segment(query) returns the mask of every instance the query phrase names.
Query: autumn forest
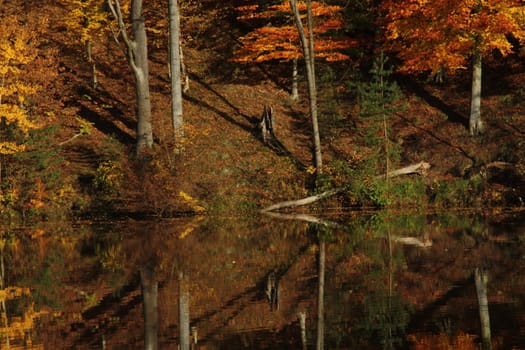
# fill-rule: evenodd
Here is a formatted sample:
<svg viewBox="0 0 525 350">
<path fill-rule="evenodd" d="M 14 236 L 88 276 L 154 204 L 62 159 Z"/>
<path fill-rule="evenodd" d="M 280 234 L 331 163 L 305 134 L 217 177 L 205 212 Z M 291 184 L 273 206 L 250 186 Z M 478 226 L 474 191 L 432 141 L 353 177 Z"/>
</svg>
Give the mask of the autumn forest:
<svg viewBox="0 0 525 350">
<path fill-rule="evenodd" d="M 525 13 L 520 1 L 394 1 L 312 2 L 280 1 L 182 2 L 169 5 L 160 1 L 63 0 L 34 2 L 2 1 L 0 107 L 2 111 L 0 201 L 4 215 L 23 218 L 103 211 L 174 215 L 201 211 L 252 210 L 280 201 L 298 199 L 336 189 L 327 201 L 339 207 L 435 207 L 521 205 L 522 177 L 521 152 L 523 112 L 521 79 Z"/>
<path fill-rule="evenodd" d="M 0 0 L 0 309 L 0 347 L 15 349 L 124 349 L 137 348 L 190 349 L 220 349 L 519 349 L 525 344 L 524 247 L 525 149 L 525 7 L 522 0 L 64 0 Z"/>
</svg>

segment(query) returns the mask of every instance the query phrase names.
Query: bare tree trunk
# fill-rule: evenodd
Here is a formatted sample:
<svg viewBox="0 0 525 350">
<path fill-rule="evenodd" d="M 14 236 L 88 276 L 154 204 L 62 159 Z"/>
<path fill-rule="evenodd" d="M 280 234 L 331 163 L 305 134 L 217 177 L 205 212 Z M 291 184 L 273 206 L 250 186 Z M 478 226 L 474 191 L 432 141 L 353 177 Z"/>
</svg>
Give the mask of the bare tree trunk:
<svg viewBox="0 0 525 350">
<path fill-rule="evenodd" d="M 170 60 L 172 109 L 171 110 L 176 148 L 176 152 L 178 153 L 182 152 L 182 139 L 184 135 L 183 113 L 182 106 L 181 66 L 180 43 L 180 21 L 179 10 L 177 0 L 169 0 L 169 23 L 170 45 Z"/>
<path fill-rule="evenodd" d="M 146 148 L 150 148 L 153 144 L 153 139 L 151 121 L 151 106 L 149 84 L 149 70 L 148 59 L 147 38 L 144 18 L 142 15 L 142 0 L 132 0 L 131 5 L 131 15 L 133 40 L 129 39 L 121 10 L 119 0 L 108 0 L 108 4 L 113 15 L 118 23 L 119 31 L 126 45 L 128 57 L 128 62 L 134 73 L 136 82 L 137 122 L 137 138 L 136 151 L 139 155 L 143 153 Z"/>
<path fill-rule="evenodd" d="M 181 44 L 179 48 L 180 52 L 181 72 L 181 76 L 184 82 L 183 85 L 183 93 L 187 93 L 190 89 L 189 78 L 189 74 L 188 74 L 184 58 L 183 49 Z"/>
<path fill-rule="evenodd" d="M 471 135 L 474 136 L 481 134 L 483 131 L 483 124 L 481 118 L 481 99 L 482 77 L 482 55 L 476 47 L 473 54 L 473 62 L 471 102 L 471 108 L 469 122 L 469 130 Z"/>
<path fill-rule="evenodd" d="M 311 0 L 307 0 L 309 36 L 309 40 L 307 40 L 304 29 L 297 6 L 296 0 L 289 0 L 293 12 L 301 43 L 306 66 L 310 107 L 310 111 L 312 126 L 312 134 L 314 147 L 313 151 L 314 155 L 314 166 L 315 164 L 317 174 L 322 174 L 322 156 L 317 111 L 317 95 L 315 79 L 315 70 L 313 32 L 313 26 L 311 8 Z"/>
<path fill-rule="evenodd" d="M 298 101 L 299 97 L 298 92 L 298 59 L 294 58 L 292 62 L 292 85 L 291 96 L 290 96 L 293 101 Z"/>
<path fill-rule="evenodd" d="M 98 85 L 98 78 L 97 74 L 96 65 L 93 59 L 92 54 L 92 50 L 93 46 L 91 41 L 87 39 L 86 44 L 86 50 L 88 63 L 92 64 L 91 65 L 92 73 L 92 85 L 93 89 L 97 89 Z"/>
<path fill-rule="evenodd" d="M 144 321 L 144 333 L 145 337 L 144 342 L 144 350 L 158 350 L 158 344 L 158 284 L 153 269 L 149 267 L 146 267 L 140 270 L 141 286 L 143 299 Z"/>
</svg>

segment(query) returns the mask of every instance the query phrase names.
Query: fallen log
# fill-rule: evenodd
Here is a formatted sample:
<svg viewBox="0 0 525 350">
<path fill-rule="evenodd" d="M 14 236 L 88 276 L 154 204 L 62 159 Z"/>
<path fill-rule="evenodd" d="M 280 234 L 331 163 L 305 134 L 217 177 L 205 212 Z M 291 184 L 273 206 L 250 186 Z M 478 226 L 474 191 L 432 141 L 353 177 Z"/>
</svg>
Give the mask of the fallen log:
<svg viewBox="0 0 525 350">
<path fill-rule="evenodd" d="M 340 187 L 326 191 L 319 194 L 300 199 L 281 202 L 274 204 L 262 209 L 261 212 L 267 212 L 280 209 L 286 208 L 290 208 L 307 205 L 315 202 L 321 199 L 329 197 L 342 192 L 347 188 L 345 187 Z M 430 164 L 423 161 L 416 164 L 411 165 L 392 171 L 388 172 L 386 175 L 387 178 L 397 177 L 397 176 L 413 174 L 426 175 L 427 170 L 430 168 Z M 381 175 L 376 178 L 385 177 L 385 175 Z"/>
<path fill-rule="evenodd" d="M 284 208 L 289 208 L 306 205 L 317 201 L 324 198 L 329 197 L 338 193 L 342 192 L 345 188 L 338 188 L 329 190 L 316 195 L 311 196 L 297 200 L 286 201 L 274 204 L 265 208 L 260 211 L 262 212 L 266 212 Z"/>
<path fill-rule="evenodd" d="M 427 172 L 431 165 L 427 162 L 423 161 L 419 162 L 420 163 L 410 165 L 399 169 L 388 172 L 386 175 L 387 178 L 391 178 L 399 176 L 413 174 L 417 174 L 425 176 Z M 384 177 L 385 177 L 385 175 L 381 175 L 377 178 Z"/>
</svg>

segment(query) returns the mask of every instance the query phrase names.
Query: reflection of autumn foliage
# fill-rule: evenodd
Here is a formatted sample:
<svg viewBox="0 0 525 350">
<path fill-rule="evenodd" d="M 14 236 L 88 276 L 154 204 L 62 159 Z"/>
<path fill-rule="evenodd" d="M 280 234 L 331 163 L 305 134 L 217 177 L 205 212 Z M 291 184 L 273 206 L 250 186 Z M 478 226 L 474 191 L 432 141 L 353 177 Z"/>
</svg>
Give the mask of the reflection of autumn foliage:
<svg viewBox="0 0 525 350">
<path fill-rule="evenodd" d="M 9 316 L 4 303 L 25 296 L 30 296 L 30 291 L 28 288 L 14 287 L 9 287 L 4 289 L 0 290 L 0 300 L 2 306 L 0 312 L 1 323 L 0 328 L 0 347 L 4 347 L 4 343 L 9 349 L 43 349 L 43 345 L 32 345 L 31 332 L 35 326 L 35 319 L 43 313 L 34 311 L 34 304 L 32 301 L 25 307 L 21 316 Z"/>
<path fill-rule="evenodd" d="M 474 341 L 475 336 L 461 332 L 456 335 L 457 336 L 451 337 L 445 333 L 435 334 L 422 333 L 420 334 L 412 334 L 408 336 L 408 340 L 412 342 L 410 349 L 415 350 L 475 350 L 479 348 Z"/>
</svg>

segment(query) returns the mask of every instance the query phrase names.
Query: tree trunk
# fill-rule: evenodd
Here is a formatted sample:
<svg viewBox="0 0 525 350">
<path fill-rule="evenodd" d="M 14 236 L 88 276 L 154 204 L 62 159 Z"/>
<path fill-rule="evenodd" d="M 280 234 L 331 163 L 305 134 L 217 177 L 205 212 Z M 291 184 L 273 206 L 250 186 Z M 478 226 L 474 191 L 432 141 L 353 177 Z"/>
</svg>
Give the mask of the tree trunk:
<svg viewBox="0 0 525 350">
<path fill-rule="evenodd" d="M 473 54 L 473 68 L 472 77 L 471 108 L 469 122 L 469 130 L 471 135 L 474 136 L 478 135 L 483 132 L 483 124 L 481 118 L 481 98 L 482 76 L 482 55 L 476 47 Z"/>
<path fill-rule="evenodd" d="M 126 45 L 128 57 L 128 62 L 134 72 L 136 83 L 136 98 L 137 108 L 136 112 L 137 120 L 137 126 L 136 131 L 137 135 L 136 154 L 141 155 L 145 150 L 153 145 L 153 139 L 151 121 L 151 106 L 149 84 L 149 72 L 148 59 L 147 38 L 144 18 L 142 15 L 142 0 L 132 0 L 131 5 L 131 13 L 133 40 L 129 39 L 120 6 L 119 0 L 108 0 L 108 5 L 114 17 L 118 23 L 119 30 Z"/>
<path fill-rule="evenodd" d="M 93 59 L 92 54 L 92 50 L 93 46 L 91 41 L 87 40 L 85 44 L 86 46 L 86 50 L 88 63 L 92 64 L 91 65 L 92 75 L 92 85 L 93 89 L 97 89 L 98 85 L 98 78 L 97 74 L 96 65 Z"/>
<path fill-rule="evenodd" d="M 318 288 L 318 301 L 317 338 L 317 343 L 316 350 L 324 350 L 324 295 L 325 273 L 325 246 L 326 244 L 324 240 L 321 240 L 319 244 L 319 265 Z"/>
<path fill-rule="evenodd" d="M 151 268 L 147 267 L 140 270 L 141 287 L 142 291 L 143 301 L 144 325 L 144 333 L 145 337 L 144 342 L 144 349 L 149 350 L 157 350 L 158 348 L 158 283 L 155 278 L 155 273 Z"/>
<path fill-rule="evenodd" d="M 185 282 L 182 273 L 180 273 L 179 278 L 179 334 L 180 350 L 190 350 L 190 332 L 189 299 L 189 293 Z"/>
<path fill-rule="evenodd" d="M 181 67 L 180 44 L 180 20 L 177 0 L 169 0 L 169 10 L 170 60 L 171 84 L 171 99 L 172 106 L 171 110 L 174 135 L 177 153 L 182 152 L 182 139 L 184 135 L 184 131 L 182 103 Z"/>
<path fill-rule="evenodd" d="M 311 8 L 311 0 L 307 0 L 309 35 L 309 40 L 307 40 L 304 29 L 296 3 L 296 0 L 289 0 L 293 12 L 301 43 L 306 66 L 309 98 L 310 102 L 310 111 L 312 126 L 312 135 L 314 147 L 313 151 L 314 161 L 317 174 L 322 174 L 322 156 L 319 129 L 318 127 L 316 85 L 315 78 L 315 71 L 313 32 L 312 28 L 313 28 Z"/>
<path fill-rule="evenodd" d="M 147 37 L 145 27 L 145 21 L 142 12 L 142 0 L 133 0 L 131 12 L 132 28 L 134 38 L 133 55 L 135 62 L 136 91 L 137 103 L 137 154 L 141 154 L 147 148 L 153 146 L 153 139 L 151 121 L 151 106 L 149 84 L 149 71 L 148 58 Z"/>
<path fill-rule="evenodd" d="M 299 97 L 298 92 L 298 59 L 294 58 L 292 62 L 292 85 L 291 96 L 290 96 L 293 101 L 298 101 Z"/>
<path fill-rule="evenodd" d="M 487 272 L 479 268 L 476 268 L 475 273 L 475 282 L 478 300 L 479 307 L 479 311 L 481 327 L 482 345 L 482 350 L 491 350 L 491 338 L 490 319 L 487 292 L 488 275 Z"/>
</svg>

